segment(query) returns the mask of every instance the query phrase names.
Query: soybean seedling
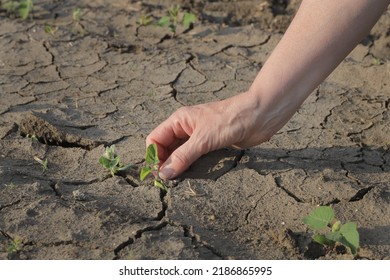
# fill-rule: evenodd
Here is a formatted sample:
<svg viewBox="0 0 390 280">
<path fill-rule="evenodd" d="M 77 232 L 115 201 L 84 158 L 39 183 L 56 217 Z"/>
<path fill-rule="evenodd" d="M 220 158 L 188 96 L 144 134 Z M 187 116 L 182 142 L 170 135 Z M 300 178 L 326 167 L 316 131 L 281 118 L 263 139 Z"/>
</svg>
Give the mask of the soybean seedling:
<svg viewBox="0 0 390 280">
<path fill-rule="evenodd" d="M 7 10 L 8 13 L 17 15 L 24 20 L 26 20 L 30 15 L 32 11 L 33 7 L 33 1 L 31 0 L 24 0 L 20 1 L 5 1 L 2 5 L 5 10 Z"/>
<path fill-rule="evenodd" d="M 38 140 L 37 136 L 36 135 L 32 135 L 28 134 L 27 133 L 26 138 L 31 140 L 31 142 L 37 142 Z"/>
<path fill-rule="evenodd" d="M 9 184 L 5 184 L 5 186 L 11 189 L 13 189 L 17 186 L 12 182 Z"/>
<path fill-rule="evenodd" d="M 110 147 L 106 147 L 105 152 L 99 159 L 99 163 L 104 167 L 109 170 L 112 176 L 115 176 L 118 172 L 127 170 L 128 169 L 135 166 L 133 164 L 123 165 L 120 161 L 120 156 L 116 155 L 115 152 L 115 145 L 111 145 Z"/>
<path fill-rule="evenodd" d="M 159 176 L 159 165 L 160 161 L 158 157 L 157 145 L 155 143 L 148 145 L 146 152 L 145 161 L 146 165 L 142 167 L 141 171 L 140 172 L 140 178 L 142 182 L 150 173 L 154 176 L 154 186 L 161 189 L 166 192 L 167 192 L 168 187 L 164 182 Z"/>
<path fill-rule="evenodd" d="M 81 21 L 84 14 L 82 9 L 80 8 L 75 8 L 72 12 L 73 25 L 72 32 L 81 34 L 82 35 L 86 34 L 87 32 L 84 26 Z"/>
<path fill-rule="evenodd" d="M 72 12 L 72 17 L 74 22 L 79 22 L 81 21 L 82 13 L 82 12 L 81 8 L 75 8 Z"/>
<path fill-rule="evenodd" d="M 147 15 L 146 15 L 143 13 L 141 13 L 141 17 L 140 18 L 137 22 L 140 26 L 145 26 L 149 25 L 153 22 L 153 18 L 151 16 Z"/>
<path fill-rule="evenodd" d="M 44 31 L 47 33 L 52 35 L 53 37 L 55 34 L 55 33 L 58 29 L 58 27 L 47 24 L 44 27 Z"/>
<path fill-rule="evenodd" d="M 16 254 L 22 250 L 23 245 L 21 240 L 17 238 L 15 239 L 11 239 L 11 240 L 7 249 L 8 254 Z"/>
<path fill-rule="evenodd" d="M 328 206 L 319 206 L 311 212 L 308 216 L 303 219 L 303 222 L 308 225 L 310 229 L 314 230 L 313 240 L 316 242 L 325 246 L 334 247 L 338 243 L 343 245 L 348 248 L 353 255 L 356 255 L 359 247 L 359 234 L 357 230 L 357 225 L 353 222 L 348 222 L 343 224 L 338 220 L 334 218 L 334 212 L 332 208 Z M 327 229 L 331 231 L 324 234 L 319 232 Z"/>
<path fill-rule="evenodd" d="M 193 13 L 185 12 L 180 18 L 180 5 L 176 4 L 171 6 L 168 11 L 169 15 L 165 16 L 164 16 L 156 23 L 160 26 L 165 27 L 169 27 L 169 28 L 174 35 L 175 35 L 178 24 L 181 23 L 186 29 L 190 27 L 191 24 L 195 23 L 197 19 L 195 15 Z"/>
<path fill-rule="evenodd" d="M 35 160 L 39 163 L 41 164 L 42 168 L 42 173 L 44 174 L 48 168 L 48 160 L 46 159 L 43 160 L 39 158 L 36 156 L 34 156 L 34 160 Z"/>
</svg>

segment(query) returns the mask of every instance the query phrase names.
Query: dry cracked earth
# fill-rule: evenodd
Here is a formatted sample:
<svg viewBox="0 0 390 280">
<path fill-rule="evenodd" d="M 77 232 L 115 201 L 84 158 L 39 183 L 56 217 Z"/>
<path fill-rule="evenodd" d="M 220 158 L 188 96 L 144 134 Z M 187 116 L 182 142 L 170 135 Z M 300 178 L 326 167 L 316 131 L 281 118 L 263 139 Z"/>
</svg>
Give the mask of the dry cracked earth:
<svg viewBox="0 0 390 280">
<path fill-rule="evenodd" d="M 142 166 L 145 153 L 145 136 L 180 106 L 222 99 L 246 90 L 287 27 L 300 1 L 206 1 L 202 0 L 178 1 L 183 9 L 195 13 L 200 21 L 187 29 L 179 25 L 175 37 L 168 29 L 152 25 L 142 26 L 138 23 L 143 13 L 157 19 L 166 14 L 170 1 L 40 1 L 36 0 L 31 20 L 22 21 L 0 10 L 0 259 L 354 259 L 345 249 L 325 250 L 311 242 L 311 233 L 301 220 L 317 205 L 331 205 L 340 221 L 357 221 L 361 247 L 356 259 L 389 259 L 390 255 L 390 83 L 390 9 L 385 13 L 371 32 L 343 62 L 330 77 L 315 90 L 288 124 L 267 143 L 242 151 L 226 149 L 208 154 L 195 163 L 183 176 L 171 182 L 167 194 L 153 187 L 151 181 L 140 182 L 137 170 L 131 170 L 122 176 L 113 177 L 97 162 L 106 146 L 114 144 L 123 162 Z M 46 173 L 34 157 L 48 160 Z M 71 16 L 77 7 L 83 9 L 79 18 Z"/>
</svg>

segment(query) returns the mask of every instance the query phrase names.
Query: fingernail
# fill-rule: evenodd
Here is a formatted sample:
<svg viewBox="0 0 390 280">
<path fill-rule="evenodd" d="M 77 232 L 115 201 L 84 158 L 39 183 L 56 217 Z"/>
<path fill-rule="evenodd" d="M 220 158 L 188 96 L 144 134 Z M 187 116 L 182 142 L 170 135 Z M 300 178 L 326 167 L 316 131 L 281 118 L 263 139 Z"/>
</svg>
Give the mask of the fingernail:
<svg viewBox="0 0 390 280">
<path fill-rule="evenodd" d="M 174 171 L 173 170 L 170 166 L 171 165 L 166 165 L 168 166 L 162 166 L 159 172 L 159 175 L 162 179 L 167 180 L 171 179 L 174 175 Z"/>
</svg>

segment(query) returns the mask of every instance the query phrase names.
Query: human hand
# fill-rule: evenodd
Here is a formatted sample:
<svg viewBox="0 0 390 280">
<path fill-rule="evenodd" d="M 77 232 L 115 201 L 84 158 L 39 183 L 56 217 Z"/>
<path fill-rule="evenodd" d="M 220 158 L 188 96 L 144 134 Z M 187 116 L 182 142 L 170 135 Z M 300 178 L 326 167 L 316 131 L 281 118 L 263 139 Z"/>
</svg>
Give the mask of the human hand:
<svg viewBox="0 0 390 280">
<path fill-rule="evenodd" d="M 171 116 L 152 131 L 148 136 L 146 140 L 147 146 L 154 142 L 158 148 L 159 157 L 162 163 L 160 170 L 160 176 L 164 179 L 171 179 L 179 175 L 187 169 L 193 162 L 206 153 L 225 147 L 231 146 L 237 148 L 247 148 L 258 144 L 269 139 L 277 130 L 265 128 L 261 120 L 262 112 L 257 96 L 248 93 L 244 93 L 225 100 L 193 106 L 183 107 L 174 112 Z"/>
<path fill-rule="evenodd" d="M 200 156 L 211 151 L 228 146 L 240 148 L 247 148 L 261 143 L 267 140 L 281 128 L 292 116 L 311 92 L 321 83 L 369 31 L 389 4 L 389 0 L 377 0 L 374 6 L 370 0 L 348 1 L 303 1 L 296 16 L 281 40 L 263 66 L 248 92 L 233 97 L 222 101 L 182 108 L 177 111 L 150 133 L 146 140 L 146 144 L 157 143 L 159 156 L 163 164 L 160 168 L 160 176 L 165 179 L 170 179 L 179 175 L 191 165 Z"/>
</svg>

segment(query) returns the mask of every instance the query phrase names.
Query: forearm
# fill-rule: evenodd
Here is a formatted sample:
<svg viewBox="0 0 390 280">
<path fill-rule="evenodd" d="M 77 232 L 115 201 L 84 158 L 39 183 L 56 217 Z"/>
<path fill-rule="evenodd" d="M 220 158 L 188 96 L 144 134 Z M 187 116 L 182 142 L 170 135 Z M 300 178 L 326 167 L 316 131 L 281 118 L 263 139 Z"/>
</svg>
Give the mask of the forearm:
<svg viewBox="0 0 390 280">
<path fill-rule="evenodd" d="M 266 112 L 268 107 L 268 116 L 261 116 L 265 121 L 277 123 L 277 130 L 292 116 L 307 97 L 337 66 L 370 30 L 389 4 L 390 0 L 330 0 L 326 1 L 316 0 L 303 0 L 302 4 L 293 21 L 281 40 L 263 67 L 249 90 L 250 94 L 254 95 L 259 99 L 260 111 Z M 283 121 L 277 118 L 284 118 Z"/>
<path fill-rule="evenodd" d="M 318 86 L 354 47 L 370 29 L 388 5 L 390 0 L 303 0 L 302 5 L 289 28 L 257 76 L 250 89 L 246 92 L 221 101 L 180 108 L 150 133 L 146 140 L 146 144 L 157 143 L 159 155 L 163 163 L 160 169 L 160 176 L 165 179 L 176 177 L 189 167 L 197 158 L 206 153 L 227 146 L 234 146 L 240 148 L 248 148 L 266 141 L 282 127 L 291 117 L 314 88 Z"/>
</svg>

